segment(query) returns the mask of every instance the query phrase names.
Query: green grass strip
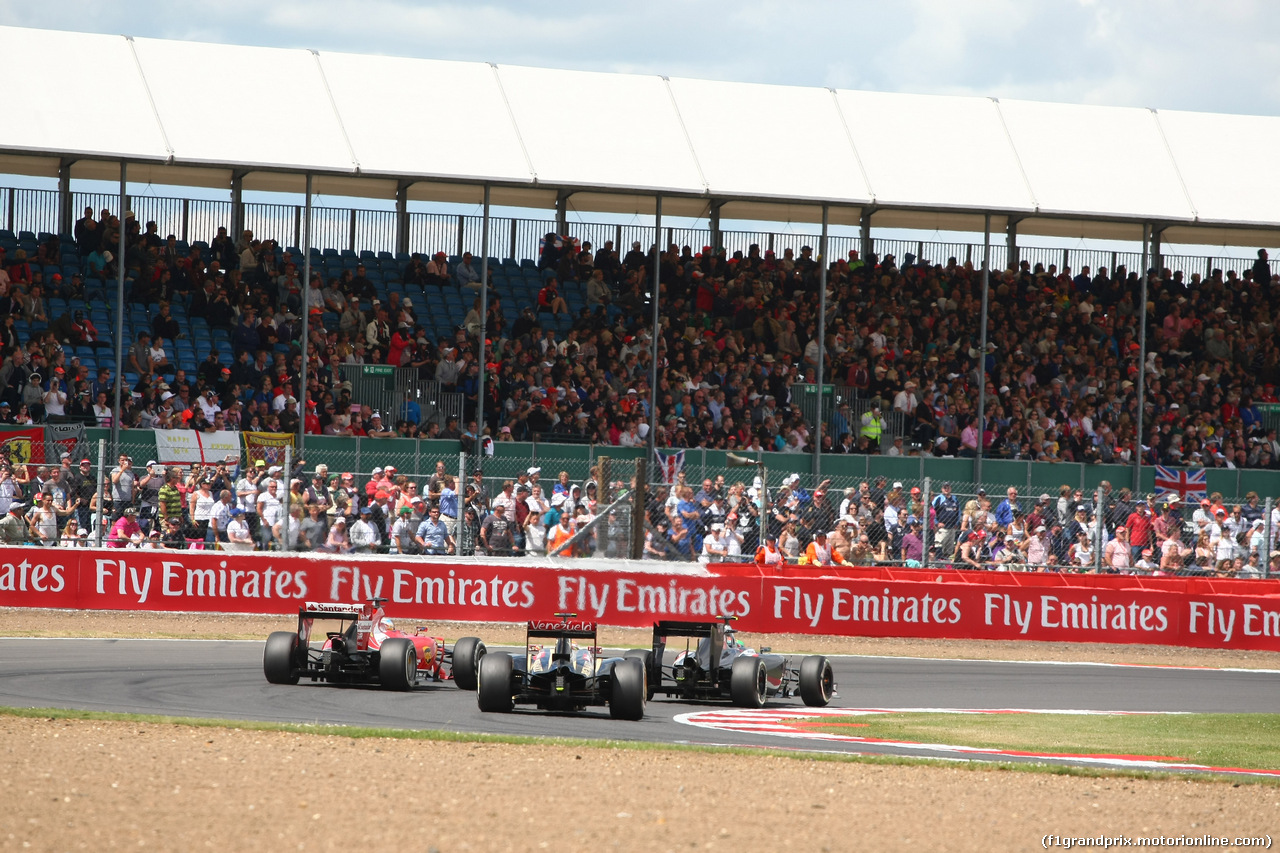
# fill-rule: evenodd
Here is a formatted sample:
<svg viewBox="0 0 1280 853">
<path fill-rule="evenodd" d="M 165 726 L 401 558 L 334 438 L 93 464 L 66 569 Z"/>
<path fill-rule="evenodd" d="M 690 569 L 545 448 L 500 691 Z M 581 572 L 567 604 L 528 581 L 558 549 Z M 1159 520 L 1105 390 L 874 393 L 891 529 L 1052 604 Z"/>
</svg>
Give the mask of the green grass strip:
<svg viewBox="0 0 1280 853">
<path fill-rule="evenodd" d="M 805 731 L 845 734 L 858 737 L 1062 754 L 1150 756 L 1176 762 L 1227 768 L 1280 770 L 1280 714 L 1150 714 L 1094 715 L 1016 713 L 983 714 L 903 713 L 828 717 L 804 722 Z"/>
<path fill-rule="evenodd" d="M 203 718 L 51 708 L 24 708 L 0 706 L 0 715 L 31 719 L 124 722 L 193 727 L 288 733 L 356 739 L 377 738 L 433 742 L 498 744 L 535 747 L 552 746 L 598 750 L 655 751 L 762 757 L 872 765 L 941 767 L 976 772 L 1017 772 L 1092 778 L 1185 779 L 1183 774 L 1135 770 L 996 761 L 957 762 L 938 759 L 888 755 L 860 755 L 778 749 L 598 739 L 486 734 L 437 730 L 416 730 L 322 724 L 290 723 Z M 1239 777 L 1198 774 L 1189 778 L 1198 781 L 1263 784 L 1280 787 L 1280 780 L 1268 777 Z"/>
</svg>

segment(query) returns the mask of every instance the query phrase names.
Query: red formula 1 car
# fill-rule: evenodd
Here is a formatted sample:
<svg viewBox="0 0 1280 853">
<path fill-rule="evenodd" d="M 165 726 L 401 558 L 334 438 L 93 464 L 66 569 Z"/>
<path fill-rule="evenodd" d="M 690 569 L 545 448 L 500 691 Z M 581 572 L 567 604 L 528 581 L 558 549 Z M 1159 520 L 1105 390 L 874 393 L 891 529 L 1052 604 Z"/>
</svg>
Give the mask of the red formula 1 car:
<svg viewBox="0 0 1280 853">
<path fill-rule="evenodd" d="M 429 636 L 423 626 L 411 634 L 398 630 L 383 608 L 386 599 L 375 598 L 366 604 L 328 603 L 306 603 L 300 608 L 297 632 L 273 632 L 266 642 L 263 664 L 266 679 L 272 684 L 297 684 L 301 678 L 340 684 L 376 684 L 391 690 L 408 690 L 420 682 L 452 680 L 463 690 L 476 690 L 478 661 L 486 654 L 486 647 L 477 637 L 460 638 L 452 649 L 446 647 L 442 638 Z M 326 632 L 321 643 L 313 643 L 312 631 L 315 620 L 337 621 L 337 630 Z"/>
</svg>

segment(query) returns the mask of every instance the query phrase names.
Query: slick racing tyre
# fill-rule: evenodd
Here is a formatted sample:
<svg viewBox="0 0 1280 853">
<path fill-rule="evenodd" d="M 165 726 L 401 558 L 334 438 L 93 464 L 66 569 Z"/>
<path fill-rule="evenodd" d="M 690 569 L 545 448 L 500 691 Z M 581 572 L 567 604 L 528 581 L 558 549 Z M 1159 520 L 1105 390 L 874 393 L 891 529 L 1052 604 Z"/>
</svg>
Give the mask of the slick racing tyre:
<svg viewBox="0 0 1280 853">
<path fill-rule="evenodd" d="M 387 639 L 381 646 L 379 656 L 379 680 L 382 687 L 388 690 L 409 691 L 416 681 L 417 673 L 416 650 L 411 640 L 401 637 Z"/>
<path fill-rule="evenodd" d="M 811 655 L 803 658 L 799 671 L 799 692 L 805 706 L 822 707 L 827 705 L 834 694 L 835 687 L 833 669 L 828 659 L 821 655 Z"/>
<path fill-rule="evenodd" d="M 647 684 L 646 701 L 652 701 L 660 676 L 654 665 L 654 655 L 652 649 L 631 649 L 624 653 L 624 658 L 635 658 L 641 661 L 645 671 Z"/>
<path fill-rule="evenodd" d="M 475 637 L 465 637 L 458 640 L 452 651 L 452 675 L 457 687 L 464 690 L 473 691 L 477 689 L 477 676 L 479 661 L 488 653 L 484 643 Z"/>
<path fill-rule="evenodd" d="M 266 641 L 263 660 L 264 673 L 268 682 L 274 684 L 296 684 L 300 681 L 296 665 L 299 640 L 297 633 L 281 631 L 271 633 Z"/>
<path fill-rule="evenodd" d="M 760 657 L 740 656 L 732 664 L 730 683 L 730 690 L 732 702 L 735 706 L 747 708 L 761 708 L 765 705 L 767 677 L 765 661 Z"/>
<path fill-rule="evenodd" d="M 611 695 L 609 701 L 610 714 L 614 719 L 641 720 L 644 714 L 647 693 L 646 680 L 646 672 L 643 662 L 637 658 L 628 657 L 616 663 L 612 671 Z"/>
<path fill-rule="evenodd" d="M 514 706 L 511 682 L 513 669 L 513 658 L 508 654 L 486 655 L 480 659 L 478 670 L 477 703 L 481 712 L 510 712 Z"/>
</svg>

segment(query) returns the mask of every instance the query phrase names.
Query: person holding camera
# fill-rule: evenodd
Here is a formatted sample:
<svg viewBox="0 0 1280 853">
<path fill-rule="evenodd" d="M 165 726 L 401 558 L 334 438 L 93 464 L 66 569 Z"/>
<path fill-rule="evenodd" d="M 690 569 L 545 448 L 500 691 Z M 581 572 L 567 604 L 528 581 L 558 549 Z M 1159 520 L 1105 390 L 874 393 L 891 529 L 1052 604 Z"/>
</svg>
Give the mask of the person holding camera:
<svg viewBox="0 0 1280 853">
<path fill-rule="evenodd" d="M 122 453 L 118 459 L 118 465 L 112 472 L 110 476 L 110 495 L 113 506 L 113 521 L 119 518 L 125 508 L 132 506 L 135 498 L 138 477 L 133 469 L 131 457 Z"/>
</svg>

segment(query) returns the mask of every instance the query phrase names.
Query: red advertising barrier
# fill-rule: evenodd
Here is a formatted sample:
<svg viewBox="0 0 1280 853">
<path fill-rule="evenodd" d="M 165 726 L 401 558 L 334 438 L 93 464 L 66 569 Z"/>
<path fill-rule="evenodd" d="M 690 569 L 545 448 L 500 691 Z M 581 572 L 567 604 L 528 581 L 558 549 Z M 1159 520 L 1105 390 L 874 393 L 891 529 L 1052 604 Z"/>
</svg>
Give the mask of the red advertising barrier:
<svg viewBox="0 0 1280 853">
<path fill-rule="evenodd" d="M 389 558 L 353 559 L 273 555 L 231 555 L 218 552 L 12 548 L 0 551 L 0 605 L 54 608 L 288 614 L 304 601 L 363 601 L 376 596 L 388 598 L 388 612 L 464 621 L 521 621 L 567 610 L 603 624 L 644 628 L 657 619 L 697 619 L 734 614 L 742 630 L 766 633 L 792 632 L 857 636 L 924 637 L 1140 643 L 1280 651 L 1280 582 L 887 569 L 877 568 L 836 570 L 795 567 L 763 571 L 752 565 L 723 565 L 704 575 L 602 570 L 596 562 L 554 568 L 510 563 L 477 564 Z"/>
</svg>

